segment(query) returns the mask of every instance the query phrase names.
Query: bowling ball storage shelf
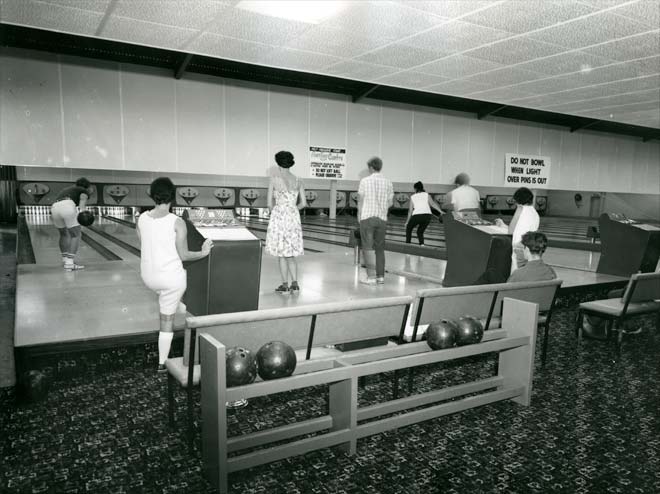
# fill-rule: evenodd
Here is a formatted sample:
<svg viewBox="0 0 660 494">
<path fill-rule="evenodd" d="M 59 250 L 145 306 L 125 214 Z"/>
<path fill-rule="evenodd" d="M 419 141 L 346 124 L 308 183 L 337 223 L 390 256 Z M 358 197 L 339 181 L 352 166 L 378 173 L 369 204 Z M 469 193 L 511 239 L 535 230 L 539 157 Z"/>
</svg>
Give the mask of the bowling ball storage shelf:
<svg viewBox="0 0 660 494">
<path fill-rule="evenodd" d="M 334 357 L 306 360 L 298 364 L 292 376 L 270 381 L 257 381 L 251 384 L 227 388 L 224 373 L 227 347 L 200 327 L 200 353 L 202 393 L 202 453 L 205 474 L 219 493 L 227 493 L 229 473 L 328 447 L 338 446 L 349 455 L 356 454 L 357 440 L 382 432 L 503 400 L 511 400 L 524 406 L 530 405 L 534 359 L 538 305 L 513 299 L 504 299 L 503 329 L 488 331 L 480 343 L 442 350 L 432 350 L 424 341 L 346 353 Z M 360 406 L 358 400 L 358 382 L 361 377 L 465 358 L 495 352 L 499 353 L 498 375 L 368 406 Z M 226 403 L 321 385 L 328 385 L 329 413 L 323 416 L 253 433 L 228 438 Z M 262 449 L 244 452 L 258 446 Z"/>
</svg>

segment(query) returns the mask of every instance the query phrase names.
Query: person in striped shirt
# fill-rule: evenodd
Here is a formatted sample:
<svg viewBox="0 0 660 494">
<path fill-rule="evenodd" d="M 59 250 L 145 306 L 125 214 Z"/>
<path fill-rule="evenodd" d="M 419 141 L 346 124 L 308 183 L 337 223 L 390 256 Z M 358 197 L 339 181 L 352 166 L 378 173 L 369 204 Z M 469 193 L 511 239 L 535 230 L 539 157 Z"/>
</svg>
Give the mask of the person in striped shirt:
<svg viewBox="0 0 660 494">
<path fill-rule="evenodd" d="M 381 159 L 373 156 L 367 163 L 370 174 L 360 181 L 358 192 L 358 217 L 359 221 L 362 247 L 367 273 L 366 279 L 361 279 L 360 282 L 369 285 L 384 284 L 385 268 L 385 243 L 388 209 L 392 206 L 394 193 L 392 182 L 381 174 L 383 163 Z"/>
</svg>

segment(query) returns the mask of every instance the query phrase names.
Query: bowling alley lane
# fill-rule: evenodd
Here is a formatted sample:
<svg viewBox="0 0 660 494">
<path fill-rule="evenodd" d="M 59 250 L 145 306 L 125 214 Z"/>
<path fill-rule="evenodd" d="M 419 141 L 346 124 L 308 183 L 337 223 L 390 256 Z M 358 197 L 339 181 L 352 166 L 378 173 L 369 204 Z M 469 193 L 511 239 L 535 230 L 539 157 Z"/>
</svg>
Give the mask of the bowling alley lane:
<svg viewBox="0 0 660 494">
<path fill-rule="evenodd" d="M 149 333 L 158 330 L 158 305 L 153 293 L 145 288 L 138 271 L 124 262 L 98 261 L 87 266 L 85 270 L 65 273 L 60 266 L 29 265 L 23 264 L 18 266 L 17 276 L 16 311 L 22 316 L 15 321 L 15 347 L 68 342 Z M 181 315 L 175 323 L 180 326 L 184 323 Z"/>
<path fill-rule="evenodd" d="M 58 246 L 59 238 L 58 230 L 53 225 L 49 215 L 26 215 L 25 219 L 27 223 L 30 235 L 32 246 L 37 264 L 54 264 L 61 265 L 62 261 L 61 253 Z M 81 240 L 77 262 L 84 265 L 94 262 L 98 262 L 107 260 L 102 255 L 83 240 Z"/>
</svg>

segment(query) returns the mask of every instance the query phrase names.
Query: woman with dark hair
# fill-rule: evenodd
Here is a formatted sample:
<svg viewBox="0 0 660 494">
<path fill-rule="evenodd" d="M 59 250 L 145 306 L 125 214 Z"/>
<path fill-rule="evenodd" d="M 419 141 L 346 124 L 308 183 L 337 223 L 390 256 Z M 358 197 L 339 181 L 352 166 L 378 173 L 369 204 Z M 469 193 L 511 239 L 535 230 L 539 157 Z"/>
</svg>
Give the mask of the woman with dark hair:
<svg viewBox="0 0 660 494">
<path fill-rule="evenodd" d="M 295 163 L 292 153 L 285 151 L 280 151 L 275 156 L 275 160 L 278 166 L 273 172 L 271 176 L 268 190 L 267 203 L 270 210 L 270 218 L 267 230 L 265 250 L 270 254 L 279 258 L 279 266 L 282 282 L 275 290 L 279 293 L 296 292 L 300 289 L 297 279 L 297 268 L 296 257 L 303 254 L 303 241 L 301 221 L 299 210 L 307 206 L 305 196 L 304 184 L 289 170 Z M 289 287 L 289 277 L 292 281 Z"/>
<path fill-rule="evenodd" d="M 539 228 L 540 222 L 540 218 L 533 205 L 534 200 L 534 196 L 531 190 L 525 187 L 521 187 L 514 192 L 513 198 L 517 206 L 513 217 L 508 227 L 502 219 L 497 218 L 496 223 L 503 231 L 512 235 L 512 245 L 513 249 L 512 260 L 512 272 L 526 264 L 526 260 L 523 253 L 524 249 L 522 242 L 523 235 L 528 232 L 536 232 Z"/>
<path fill-rule="evenodd" d="M 162 177 L 154 180 L 150 187 L 150 196 L 156 205 L 152 210 L 142 213 L 139 217 L 136 229 L 141 246 L 141 277 L 146 286 L 158 294 L 160 318 L 160 329 L 158 342 L 159 358 L 158 372 L 164 372 L 171 345 L 174 316 L 179 308 L 181 298 L 185 292 L 187 283 L 186 273 L 181 262 L 201 259 L 209 254 L 212 246 L 212 241 L 208 239 L 203 243 L 201 252 L 192 252 L 187 249 L 187 228 L 183 219 L 171 213 L 170 208 L 175 198 L 175 186 L 169 178 Z"/>
<path fill-rule="evenodd" d="M 422 182 L 419 181 L 414 184 L 415 193 L 411 196 L 406 226 L 406 243 L 411 243 L 412 233 L 415 227 L 417 227 L 417 236 L 420 246 L 424 246 L 424 233 L 433 218 L 431 208 L 435 209 L 442 214 L 442 211 L 439 204 L 431 198 L 431 197 L 425 190 Z"/>
<path fill-rule="evenodd" d="M 93 192 L 90 181 L 81 176 L 76 182 L 74 186 L 70 186 L 61 190 L 56 197 L 51 207 L 51 217 L 53 224 L 59 231 L 59 246 L 61 253 L 63 266 L 66 271 L 71 271 L 83 269 L 83 265 L 74 263 L 74 260 L 79 248 L 81 235 L 81 227 L 77 220 L 79 212 L 85 211 L 87 203 Z"/>
</svg>

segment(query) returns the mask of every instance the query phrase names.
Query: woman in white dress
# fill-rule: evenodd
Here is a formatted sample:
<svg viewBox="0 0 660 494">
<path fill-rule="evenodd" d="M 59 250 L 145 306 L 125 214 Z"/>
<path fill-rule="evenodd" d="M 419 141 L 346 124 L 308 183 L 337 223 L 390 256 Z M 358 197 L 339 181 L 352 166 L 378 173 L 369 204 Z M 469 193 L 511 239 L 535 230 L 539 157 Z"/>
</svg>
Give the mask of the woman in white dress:
<svg viewBox="0 0 660 494">
<path fill-rule="evenodd" d="M 501 218 L 496 220 L 496 225 L 501 228 L 504 233 L 508 233 L 512 235 L 512 249 L 513 247 L 511 273 L 526 263 L 523 252 L 522 237 L 525 233 L 538 230 L 540 223 L 540 218 L 533 205 L 534 197 L 532 191 L 527 188 L 523 187 L 515 191 L 513 198 L 516 203 L 517 207 L 513 217 L 508 227 Z"/>
<path fill-rule="evenodd" d="M 285 151 L 280 151 L 274 156 L 278 166 L 272 173 L 269 186 L 267 202 L 271 212 L 267 231 L 265 248 L 268 253 L 279 258 L 279 266 L 282 280 L 282 284 L 275 289 L 277 293 L 298 292 L 300 288 L 297 279 L 297 266 L 296 257 L 304 254 L 301 221 L 299 211 L 307 206 L 305 196 L 304 184 L 289 170 L 295 163 L 292 153 Z M 289 287 L 289 278 L 291 278 L 291 284 Z"/>
</svg>

